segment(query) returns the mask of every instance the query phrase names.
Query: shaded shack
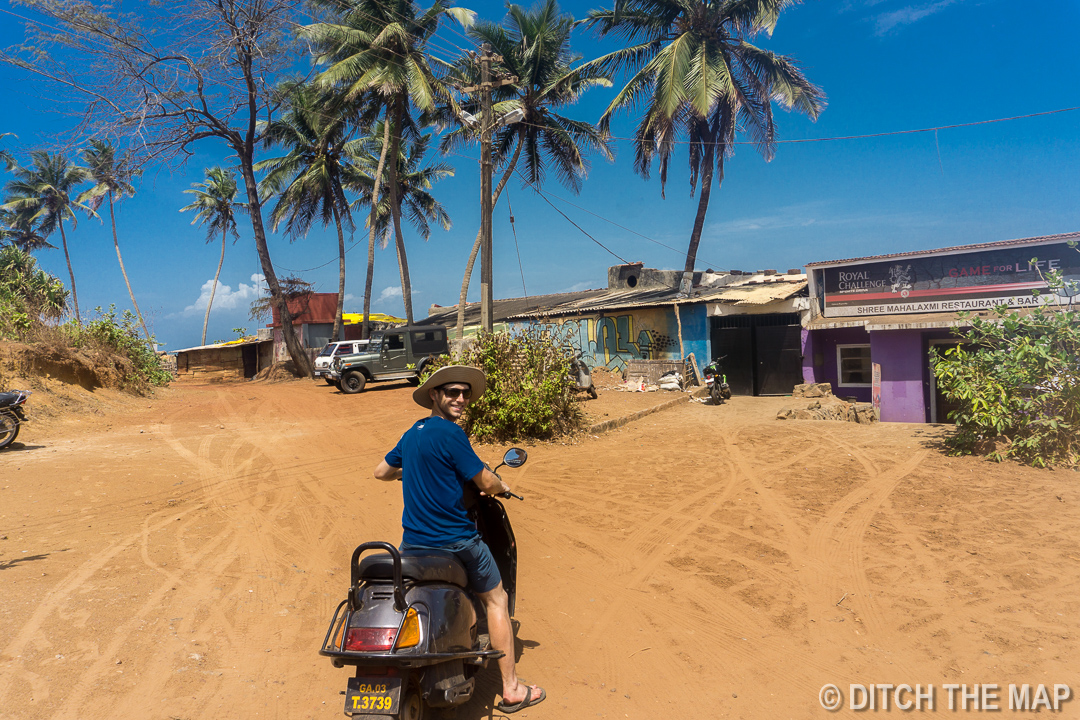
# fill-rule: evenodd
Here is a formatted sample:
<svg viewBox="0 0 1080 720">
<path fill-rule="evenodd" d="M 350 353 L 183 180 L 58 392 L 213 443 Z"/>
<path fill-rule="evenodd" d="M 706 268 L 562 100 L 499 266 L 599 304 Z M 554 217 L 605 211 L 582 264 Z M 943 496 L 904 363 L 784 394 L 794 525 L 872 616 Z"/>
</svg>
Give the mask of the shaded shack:
<svg viewBox="0 0 1080 720">
<path fill-rule="evenodd" d="M 176 353 L 176 382 L 201 383 L 237 382 L 253 378 L 259 371 L 270 366 L 273 361 L 273 340 L 252 338 L 224 343 L 219 343 L 180 350 Z"/>
</svg>

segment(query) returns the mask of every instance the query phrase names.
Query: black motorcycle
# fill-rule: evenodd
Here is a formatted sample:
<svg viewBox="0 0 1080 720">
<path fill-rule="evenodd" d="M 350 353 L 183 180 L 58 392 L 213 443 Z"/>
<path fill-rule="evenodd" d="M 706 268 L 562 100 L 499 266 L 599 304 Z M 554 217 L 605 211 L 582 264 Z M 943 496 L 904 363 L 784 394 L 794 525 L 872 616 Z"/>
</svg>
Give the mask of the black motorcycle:
<svg viewBox="0 0 1080 720">
<path fill-rule="evenodd" d="M 407 720 L 422 720 L 428 707 L 453 707 L 469 701 L 475 688 L 475 673 L 503 654 L 491 648 L 481 601 L 468 589 L 466 570 L 453 554 L 434 551 L 400 551 L 388 542 L 366 542 L 354 549 L 350 563 L 351 577 L 348 597 L 337 606 L 319 654 L 330 657 L 335 667 L 355 666 L 355 676 L 348 680 L 344 711 L 346 715 L 392 717 Z M 466 485 L 466 507 L 494 558 L 509 598 L 509 613 L 513 617 L 516 597 L 516 543 L 511 525 L 501 501 L 479 492 L 471 482 Z M 525 449 L 510 448 L 499 466 L 520 467 L 528 459 Z M 384 551 L 379 553 L 360 557 L 371 549 Z M 500 497 L 523 498 L 508 492 Z"/>
<path fill-rule="evenodd" d="M 22 407 L 31 393 L 30 391 L 23 391 L 16 390 L 0 393 L 0 449 L 10 445 L 17 437 L 21 428 L 21 424 L 28 421 Z"/>
<path fill-rule="evenodd" d="M 731 398 L 731 391 L 726 379 L 726 375 L 721 371 L 721 361 L 727 356 L 720 356 L 712 360 L 702 371 L 702 373 L 709 388 L 709 393 L 714 405 L 718 405 Z"/>
</svg>

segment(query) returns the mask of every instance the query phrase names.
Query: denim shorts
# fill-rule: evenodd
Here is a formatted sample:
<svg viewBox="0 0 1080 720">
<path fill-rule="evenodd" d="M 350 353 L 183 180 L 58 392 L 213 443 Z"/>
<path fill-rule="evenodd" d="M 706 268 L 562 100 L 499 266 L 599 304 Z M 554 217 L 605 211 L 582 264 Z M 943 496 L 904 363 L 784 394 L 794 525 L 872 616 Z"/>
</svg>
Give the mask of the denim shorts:
<svg viewBox="0 0 1080 720">
<path fill-rule="evenodd" d="M 470 587 L 475 592 L 482 593 L 491 591 L 497 587 L 501 581 L 501 574 L 486 543 L 477 535 L 470 539 L 457 542 L 446 546 L 436 547 L 410 544 L 403 541 L 398 548 L 402 551 L 431 550 L 453 553 L 466 569 Z"/>
</svg>

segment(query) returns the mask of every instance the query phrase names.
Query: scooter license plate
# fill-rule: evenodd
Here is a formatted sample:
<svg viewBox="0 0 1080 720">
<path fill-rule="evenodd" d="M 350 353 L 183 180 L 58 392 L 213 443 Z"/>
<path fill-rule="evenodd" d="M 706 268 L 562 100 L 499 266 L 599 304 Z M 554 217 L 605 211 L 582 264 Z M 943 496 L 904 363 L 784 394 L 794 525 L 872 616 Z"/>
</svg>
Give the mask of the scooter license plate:
<svg viewBox="0 0 1080 720">
<path fill-rule="evenodd" d="M 348 715 L 384 714 L 389 715 L 395 714 L 399 711 L 402 677 L 357 677 L 349 678 L 346 695 L 344 712 Z"/>
</svg>

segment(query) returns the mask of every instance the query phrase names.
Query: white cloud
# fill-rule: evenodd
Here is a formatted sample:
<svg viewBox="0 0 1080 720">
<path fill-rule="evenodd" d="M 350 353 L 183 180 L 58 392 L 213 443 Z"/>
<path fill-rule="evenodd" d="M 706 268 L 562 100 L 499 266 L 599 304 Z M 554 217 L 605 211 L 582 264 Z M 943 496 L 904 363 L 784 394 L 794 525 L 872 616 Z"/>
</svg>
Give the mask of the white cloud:
<svg viewBox="0 0 1080 720">
<path fill-rule="evenodd" d="M 954 4 L 958 0 L 939 0 L 926 4 L 909 6 L 893 11 L 883 13 L 873 18 L 875 26 L 875 34 L 879 36 L 884 35 L 896 28 L 914 23 L 936 13 L 950 5 Z"/>
<path fill-rule="evenodd" d="M 397 298 L 403 298 L 403 291 L 401 286 L 392 286 L 383 289 L 375 302 L 380 302 L 388 299 Z"/>
<path fill-rule="evenodd" d="M 218 282 L 217 287 L 213 300 L 213 310 L 227 310 L 246 309 L 258 297 L 267 293 L 264 275 L 256 273 L 250 276 L 251 284 L 239 283 L 235 290 L 229 285 Z M 211 278 L 202 285 L 200 294 L 193 304 L 185 307 L 181 314 L 184 318 L 205 313 L 215 281 Z"/>
<path fill-rule="evenodd" d="M 558 292 L 576 292 L 593 289 L 596 284 L 594 281 L 582 281 Z"/>
<path fill-rule="evenodd" d="M 348 293 L 344 296 L 343 300 L 346 302 L 356 299 L 356 296 L 350 293 Z"/>
</svg>

